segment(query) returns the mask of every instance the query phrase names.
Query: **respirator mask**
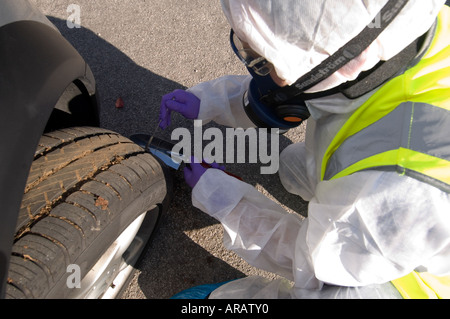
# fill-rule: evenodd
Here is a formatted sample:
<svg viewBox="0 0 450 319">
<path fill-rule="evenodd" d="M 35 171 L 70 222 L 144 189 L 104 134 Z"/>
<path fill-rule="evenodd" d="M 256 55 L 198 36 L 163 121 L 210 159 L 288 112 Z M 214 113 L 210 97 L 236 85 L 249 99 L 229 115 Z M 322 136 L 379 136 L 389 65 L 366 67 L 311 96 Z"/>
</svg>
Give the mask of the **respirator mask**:
<svg viewBox="0 0 450 319">
<path fill-rule="evenodd" d="M 275 69 L 272 64 L 253 50 L 244 42 L 239 39 L 232 29 L 230 35 L 230 43 L 233 50 L 246 67 L 253 78 L 243 98 L 243 106 L 247 115 L 258 128 L 275 128 L 285 131 L 297 127 L 310 116 L 306 103 L 309 100 L 341 93 L 350 99 L 355 99 L 378 87 L 397 74 L 416 57 L 423 39 L 418 39 L 395 57 L 387 61 L 382 61 L 369 71 L 362 72 L 356 80 L 345 83 L 333 89 L 315 93 L 304 93 L 309 89 L 326 79 L 353 59 L 357 57 L 371 45 L 405 6 L 409 0 L 389 0 L 379 13 L 380 22 L 378 27 L 369 24 L 362 32 L 315 68 L 300 78 L 290 86 L 280 87 L 275 83 L 270 74 Z"/>
</svg>

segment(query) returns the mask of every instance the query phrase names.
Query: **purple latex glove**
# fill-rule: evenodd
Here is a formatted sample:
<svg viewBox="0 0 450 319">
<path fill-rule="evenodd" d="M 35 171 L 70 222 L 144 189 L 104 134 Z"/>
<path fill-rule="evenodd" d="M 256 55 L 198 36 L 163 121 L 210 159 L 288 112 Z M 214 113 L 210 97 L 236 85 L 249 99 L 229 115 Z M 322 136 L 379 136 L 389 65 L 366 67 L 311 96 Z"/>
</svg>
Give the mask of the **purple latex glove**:
<svg viewBox="0 0 450 319">
<path fill-rule="evenodd" d="M 172 92 L 163 96 L 160 107 L 160 114 L 159 118 L 160 122 L 160 127 L 163 129 L 167 128 L 171 123 L 171 112 L 174 111 L 178 112 L 188 119 L 197 119 L 199 113 L 200 105 L 200 100 L 193 94 L 183 90 L 176 90 Z"/>
<path fill-rule="evenodd" d="M 194 188 L 204 173 L 210 168 L 219 169 L 223 171 L 225 170 L 225 167 L 221 166 L 220 165 L 216 163 L 210 164 L 204 163 L 206 162 L 201 163 L 197 163 L 192 160 L 191 159 L 191 163 L 186 165 L 185 169 L 184 170 L 184 175 L 186 183 L 192 188 Z"/>
</svg>

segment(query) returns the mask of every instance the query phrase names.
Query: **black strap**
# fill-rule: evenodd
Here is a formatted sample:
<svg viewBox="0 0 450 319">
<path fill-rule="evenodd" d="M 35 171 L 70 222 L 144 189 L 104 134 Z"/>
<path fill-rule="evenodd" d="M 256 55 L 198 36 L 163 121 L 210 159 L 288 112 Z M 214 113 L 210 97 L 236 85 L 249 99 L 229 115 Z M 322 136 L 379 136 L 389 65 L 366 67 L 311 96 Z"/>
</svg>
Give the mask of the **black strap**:
<svg viewBox="0 0 450 319">
<path fill-rule="evenodd" d="M 389 0 L 387 4 L 382 8 L 379 14 L 380 18 L 380 27 L 373 27 L 372 23 L 368 26 L 357 36 L 340 49 L 334 54 L 319 65 L 310 72 L 299 79 L 293 84 L 269 93 L 260 100 L 267 105 L 280 105 L 311 88 L 330 76 L 344 66 L 353 59 L 358 56 L 372 44 L 407 4 L 409 0 Z"/>
<path fill-rule="evenodd" d="M 407 47 L 395 56 L 387 61 L 381 61 L 372 69 L 361 73 L 356 80 L 342 84 L 339 88 L 339 92 L 343 94 L 350 99 L 355 99 L 380 86 L 396 76 L 404 73 L 408 69 L 416 65 L 426 52 L 430 46 L 436 31 L 437 22 L 436 22 L 429 31 L 415 40 Z"/>
<path fill-rule="evenodd" d="M 428 33 L 423 36 L 415 40 L 405 49 L 388 61 L 381 61 L 373 68 L 360 74 L 357 79 L 342 84 L 334 88 L 323 91 L 312 93 L 303 93 L 295 96 L 294 101 L 300 100 L 305 101 L 324 97 L 340 93 L 349 99 L 356 99 L 380 86 L 397 75 L 401 74 L 409 68 L 418 63 L 418 56 L 423 48 L 424 38 L 428 36 Z M 287 101 L 288 104 L 296 104 L 289 101 Z"/>
</svg>

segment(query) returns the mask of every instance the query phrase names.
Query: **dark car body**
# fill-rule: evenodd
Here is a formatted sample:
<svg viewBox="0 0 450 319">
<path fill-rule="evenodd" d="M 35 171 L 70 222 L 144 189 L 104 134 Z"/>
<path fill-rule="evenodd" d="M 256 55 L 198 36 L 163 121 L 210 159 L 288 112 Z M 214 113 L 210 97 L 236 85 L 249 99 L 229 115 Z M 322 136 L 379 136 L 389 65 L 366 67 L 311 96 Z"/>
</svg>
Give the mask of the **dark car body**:
<svg viewBox="0 0 450 319">
<path fill-rule="evenodd" d="M 0 172 L 0 299 L 4 296 L 12 243 L 18 215 L 27 178 L 39 140 L 43 133 L 50 128 L 78 125 L 99 126 L 99 121 L 95 79 L 89 67 L 83 58 L 46 18 L 26 1 L 20 0 L 1 0 L 0 5 Z M 83 103 L 75 103 L 82 98 Z"/>
</svg>

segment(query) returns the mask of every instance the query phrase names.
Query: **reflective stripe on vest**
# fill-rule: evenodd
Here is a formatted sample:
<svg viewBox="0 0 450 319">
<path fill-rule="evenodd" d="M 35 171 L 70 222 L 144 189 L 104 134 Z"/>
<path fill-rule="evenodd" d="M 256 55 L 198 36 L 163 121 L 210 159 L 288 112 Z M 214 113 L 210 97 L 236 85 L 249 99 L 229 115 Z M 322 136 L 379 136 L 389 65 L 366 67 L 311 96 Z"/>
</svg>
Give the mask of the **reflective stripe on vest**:
<svg viewBox="0 0 450 319">
<path fill-rule="evenodd" d="M 450 37 L 450 8 L 444 7 L 440 12 L 435 36 L 427 52 L 418 64 L 385 84 L 365 103 L 353 113 L 336 135 L 324 154 L 321 166 L 321 180 L 337 179 L 364 170 L 387 170 L 396 171 L 401 175 L 407 175 L 432 185 L 450 193 L 450 46 L 448 45 Z M 413 272 L 392 282 L 404 298 L 450 298 L 450 277 L 436 277 L 429 274 Z"/>
<path fill-rule="evenodd" d="M 376 122 L 345 140 L 329 159 L 324 178 L 326 180 L 337 178 L 367 169 L 395 170 L 400 174 L 405 174 L 434 185 L 445 191 L 450 192 L 450 111 L 422 103 L 406 102 L 401 104 L 391 112 Z M 368 144 L 363 141 L 370 141 Z"/>
</svg>

